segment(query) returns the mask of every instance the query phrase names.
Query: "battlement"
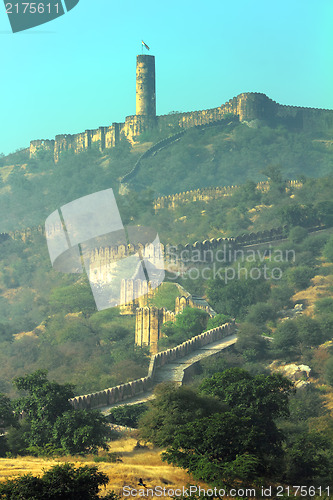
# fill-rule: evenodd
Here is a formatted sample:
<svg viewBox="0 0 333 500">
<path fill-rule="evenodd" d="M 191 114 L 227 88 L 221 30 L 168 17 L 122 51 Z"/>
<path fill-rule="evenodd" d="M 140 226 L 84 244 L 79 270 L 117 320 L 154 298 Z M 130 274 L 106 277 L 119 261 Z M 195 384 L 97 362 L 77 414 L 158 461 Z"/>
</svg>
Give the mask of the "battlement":
<svg viewBox="0 0 333 500">
<path fill-rule="evenodd" d="M 126 117 L 125 123 L 117 123 L 94 130 L 87 130 L 82 133 L 71 135 L 57 135 L 55 140 L 33 140 L 30 144 L 30 157 L 35 156 L 40 149 L 54 150 L 54 158 L 57 163 L 62 152 L 71 150 L 77 153 L 89 149 L 96 143 L 101 151 L 114 147 L 123 136 L 132 142 L 142 133 L 153 128 L 168 129 L 171 125 L 186 129 L 196 126 L 202 126 L 220 122 L 230 115 L 238 118 L 240 122 L 250 122 L 254 120 L 260 120 L 272 124 L 280 122 L 288 124 L 300 129 L 325 131 L 333 128 L 333 110 L 282 105 L 274 101 L 262 93 L 251 92 L 242 93 L 216 108 L 170 115 L 163 115 L 155 117 L 154 111 L 155 107 L 155 81 L 147 77 L 143 67 L 139 72 L 140 83 L 137 92 L 137 114 Z M 142 78 L 147 79 L 146 83 L 148 91 L 147 95 L 140 87 Z"/>
<path fill-rule="evenodd" d="M 154 383 L 157 370 L 164 365 L 174 361 L 183 357 L 199 348 L 227 337 L 235 333 L 235 323 L 227 323 L 194 337 L 173 348 L 168 349 L 152 356 L 149 367 L 148 375 L 145 377 L 94 393 L 75 397 L 69 400 L 74 408 L 87 409 L 100 408 L 124 401 L 144 393 L 152 390 Z"/>
<path fill-rule="evenodd" d="M 156 212 L 162 208 L 167 208 L 171 209 L 185 203 L 200 201 L 205 201 L 205 202 L 223 197 L 231 196 L 241 186 L 235 185 L 237 186 L 223 186 L 202 188 L 160 197 L 154 200 L 154 208 Z M 303 184 L 297 180 L 291 180 L 286 182 L 286 189 L 295 188 L 301 188 Z M 256 186 L 258 190 L 264 192 L 269 190 L 269 181 L 260 181 Z"/>
</svg>

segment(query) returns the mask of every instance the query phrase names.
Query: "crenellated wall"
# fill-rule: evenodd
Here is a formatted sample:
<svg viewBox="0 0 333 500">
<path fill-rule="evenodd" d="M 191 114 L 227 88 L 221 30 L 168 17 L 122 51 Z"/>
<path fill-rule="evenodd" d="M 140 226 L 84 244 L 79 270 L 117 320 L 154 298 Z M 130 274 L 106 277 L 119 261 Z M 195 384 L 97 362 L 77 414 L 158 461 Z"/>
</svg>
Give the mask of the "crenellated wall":
<svg viewBox="0 0 333 500">
<path fill-rule="evenodd" d="M 189 244 L 165 245 L 161 244 L 162 254 L 166 262 L 178 261 L 180 252 L 187 251 L 190 256 L 193 252 L 200 253 L 203 259 L 208 250 L 215 251 L 222 248 L 226 245 L 242 246 L 260 243 L 271 242 L 286 237 L 287 227 L 272 228 L 274 229 L 248 233 L 232 238 L 214 238 L 200 242 L 198 241 Z M 123 245 L 99 248 L 91 252 L 90 259 L 90 270 L 95 274 L 95 269 L 99 273 L 99 269 L 103 270 L 110 259 L 117 260 L 133 254 L 133 252 L 140 252 L 144 255 L 149 256 L 153 263 L 155 258 L 158 263 L 160 262 L 160 251 L 150 244 L 145 244 L 138 243 L 138 245 Z M 19 239 L 26 241 L 32 238 L 36 234 L 44 234 L 44 226 L 39 226 L 21 231 L 2 233 L 4 235 L 8 235 L 13 239 Z M 325 228 L 325 226 L 316 226 L 307 230 L 313 232 Z"/>
<path fill-rule="evenodd" d="M 55 150 L 55 140 L 32 140 L 30 143 L 30 157 L 33 157 L 37 155 L 38 151 L 42 150 L 46 151 L 50 151 L 54 152 Z"/>
<path fill-rule="evenodd" d="M 171 195 L 160 197 L 154 200 L 154 206 L 155 212 L 162 208 L 174 208 L 185 203 L 199 201 L 208 201 L 231 195 L 242 186 L 235 186 L 223 186 L 217 187 L 201 188 Z M 295 180 L 287 181 L 286 189 L 295 188 L 301 188 L 303 184 L 299 181 Z M 257 189 L 261 191 L 268 191 L 269 187 L 269 181 L 262 181 L 257 184 Z"/>
<path fill-rule="evenodd" d="M 140 307 L 144 307 L 148 305 L 148 300 L 152 298 L 156 291 L 157 283 L 147 282 L 146 280 L 136 279 L 137 280 L 129 279 L 122 279 L 121 283 L 120 302 L 120 310 L 122 315 L 133 315 L 136 313 L 136 309 Z"/>
<path fill-rule="evenodd" d="M 173 348 L 161 352 L 155 355 L 151 359 L 148 374 L 146 377 L 139 379 L 94 393 L 86 395 L 78 396 L 69 400 L 74 408 L 86 409 L 101 408 L 120 402 L 128 400 L 130 398 L 149 391 L 153 388 L 156 370 L 168 363 L 174 361 L 183 357 L 199 348 L 233 334 L 235 331 L 235 323 L 226 323 L 226 324 L 203 333 Z"/>
<path fill-rule="evenodd" d="M 95 142 L 101 150 L 114 147 L 119 141 L 121 137 L 125 137 L 132 142 L 144 131 L 157 127 L 164 130 L 176 125 L 185 129 L 193 127 L 217 123 L 230 115 L 237 116 L 240 122 L 249 122 L 255 120 L 263 120 L 272 124 L 279 122 L 286 123 L 299 129 L 325 131 L 333 128 L 333 110 L 320 109 L 281 105 L 272 100 L 262 93 L 250 93 L 240 94 L 219 107 L 210 109 L 155 117 L 153 116 L 135 115 L 127 116 L 124 123 L 114 123 L 110 126 L 102 127 L 95 130 L 87 130 L 82 133 L 71 135 L 57 135 L 55 141 L 49 140 L 35 140 L 30 142 L 30 155 L 33 157 L 39 149 L 44 148 L 48 150 L 54 150 L 54 157 L 57 162 L 62 151 L 71 150 L 78 153 L 91 147 Z"/>
</svg>

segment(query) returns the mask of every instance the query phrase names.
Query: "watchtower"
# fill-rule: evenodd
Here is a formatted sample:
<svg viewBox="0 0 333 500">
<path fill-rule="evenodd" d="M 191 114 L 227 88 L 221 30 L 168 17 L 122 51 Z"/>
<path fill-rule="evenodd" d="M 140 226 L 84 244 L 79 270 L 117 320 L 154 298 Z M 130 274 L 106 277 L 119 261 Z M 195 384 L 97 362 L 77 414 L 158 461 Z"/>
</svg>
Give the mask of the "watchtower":
<svg viewBox="0 0 333 500">
<path fill-rule="evenodd" d="M 155 81 L 155 57 L 150 55 L 137 55 L 136 76 L 136 115 L 142 115 L 153 118 L 156 118 L 156 104 Z"/>
</svg>

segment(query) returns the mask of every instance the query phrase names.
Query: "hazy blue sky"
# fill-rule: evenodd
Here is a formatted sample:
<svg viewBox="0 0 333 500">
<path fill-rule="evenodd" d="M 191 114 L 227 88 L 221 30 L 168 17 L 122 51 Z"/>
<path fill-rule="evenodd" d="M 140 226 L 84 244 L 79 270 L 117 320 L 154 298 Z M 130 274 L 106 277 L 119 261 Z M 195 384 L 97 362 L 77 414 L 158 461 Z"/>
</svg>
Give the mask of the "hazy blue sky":
<svg viewBox="0 0 333 500">
<path fill-rule="evenodd" d="M 7 153 L 21 147 L 28 147 L 30 139 L 51 138 L 60 133 L 75 133 L 124 120 L 125 116 L 135 114 L 135 73 L 136 55 L 141 52 L 141 38 L 151 47 L 150 53 L 156 56 L 157 88 L 157 114 L 165 114 L 172 110 L 187 111 L 218 106 L 242 92 L 254 91 L 265 93 L 271 98 L 283 104 L 312 107 L 333 108 L 332 46 L 333 36 L 333 6 L 331 0 L 227 0 L 207 0 L 203 2 L 184 0 L 155 1 L 114 0 L 80 0 L 79 4 L 69 13 L 49 23 L 25 32 L 12 34 L 4 6 L 0 5 L 1 79 L 1 134 L 0 151 Z"/>
</svg>

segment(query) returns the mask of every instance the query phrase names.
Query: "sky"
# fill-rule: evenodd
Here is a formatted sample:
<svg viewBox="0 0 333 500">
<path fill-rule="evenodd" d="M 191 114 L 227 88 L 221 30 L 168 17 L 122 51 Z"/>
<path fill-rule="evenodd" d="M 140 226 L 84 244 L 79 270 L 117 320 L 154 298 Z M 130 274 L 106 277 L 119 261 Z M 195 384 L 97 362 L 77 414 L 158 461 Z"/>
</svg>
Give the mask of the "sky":
<svg viewBox="0 0 333 500">
<path fill-rule="evenodd" d="M 0 5 L 0 51 L 2 75 L 0 79 L 1 94 L 0 151 L 6 154 L 19 148 L 28 147 L 31 139 L 53 139 L 56 134 L 74 133 L 109 125 L 113 122 L 123 122 L 126 116 L 135 114 L 135 77 L 136 55 L 141 53 L 141 39 L 151 47 L 150 53 L 156 57 L 156 83 L 157 115 L 166 114 L 171 111 L 191 111 L 216 107 L 243 92 L 262 92 L 281 104 L 333 109 L 333 5 L 331 0 L 207 0 L 203 2 L 184 0 L 144 0 L 80 0 L 77 6 L 61 17 L 41 26 L 18 33 L 12 33 L 4 5 Z"/>
</svg>

